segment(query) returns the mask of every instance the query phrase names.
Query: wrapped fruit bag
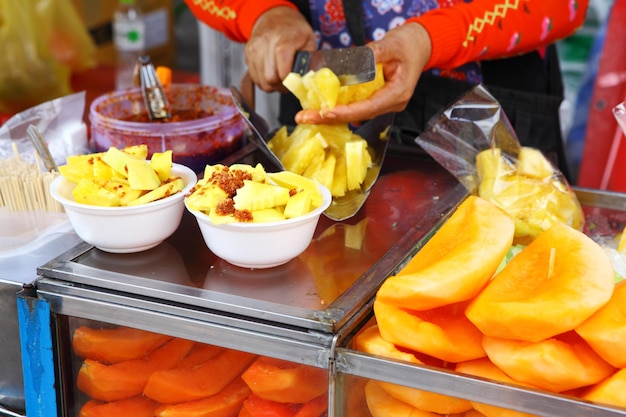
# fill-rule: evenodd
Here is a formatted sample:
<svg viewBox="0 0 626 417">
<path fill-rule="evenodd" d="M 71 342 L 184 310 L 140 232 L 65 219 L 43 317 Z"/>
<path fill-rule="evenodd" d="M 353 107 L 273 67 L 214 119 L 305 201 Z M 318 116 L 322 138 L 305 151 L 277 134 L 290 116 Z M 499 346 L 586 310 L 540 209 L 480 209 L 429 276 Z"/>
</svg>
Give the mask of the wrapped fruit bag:
<svg viewBox="0 0 626 417">
<path fill-rule="evenodd" d="M 522 146 L 499 103 L 482 85 L 478 85 L 457 101 L 430 120 L 426 130 L 415 141 L 419 145 L 463 184 L 471 194 L 477 195 L 493 203 L 511 215 L 515 222 L 515 238 L 517 243 L 528 243 L 556 223 L 563 223 L 581 231 L 584 225 L 584 216 L 577 198 L 566 178 L 538 149 Z"/>
</svg>

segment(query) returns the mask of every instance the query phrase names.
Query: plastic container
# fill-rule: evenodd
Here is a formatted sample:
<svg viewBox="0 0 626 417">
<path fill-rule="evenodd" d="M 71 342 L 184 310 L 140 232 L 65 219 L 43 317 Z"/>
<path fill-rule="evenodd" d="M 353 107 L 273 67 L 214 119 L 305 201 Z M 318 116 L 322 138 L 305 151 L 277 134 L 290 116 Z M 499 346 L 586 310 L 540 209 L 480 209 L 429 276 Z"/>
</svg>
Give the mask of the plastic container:
<svg viewBox="0 0 626 417">
<path fill-rule="evenodd" d="M 146 24 L 141 10 L 134 0 L 119 0 L 113 16 L 113 31 L 117 65 L 116 80 L 116 89 L 132 87 L 133 83 L 133 72 L 139 56 L 142 55 L 145 49 L 145 42 Z"/>
<path fill-rule="evenodd" d="M 112 146 L 120 148 L 131 145 L 144 144 L 148 145 L 149 157 L 155 152 L 172 150 L 174 162 L 190 167 L 197 173 L 202 172 L 207 164 L 215 164 L 242 146 L 244 134 L 244 121 L 233 103 L 228 89 L 196 84 L 171 84 L 165 91 L 170 105 L 173 118 L 178 112 L 191 111 L 204 111 L 211 115 L 191 120 L 160 122 L 127 121 L 127 119 L 143 115 L 147 115 L 141 91 L 137 88 L 115 91 L 96 98 L 90 106 L 91 145 L 98 152 L 105 151 Z"/>
</svg>

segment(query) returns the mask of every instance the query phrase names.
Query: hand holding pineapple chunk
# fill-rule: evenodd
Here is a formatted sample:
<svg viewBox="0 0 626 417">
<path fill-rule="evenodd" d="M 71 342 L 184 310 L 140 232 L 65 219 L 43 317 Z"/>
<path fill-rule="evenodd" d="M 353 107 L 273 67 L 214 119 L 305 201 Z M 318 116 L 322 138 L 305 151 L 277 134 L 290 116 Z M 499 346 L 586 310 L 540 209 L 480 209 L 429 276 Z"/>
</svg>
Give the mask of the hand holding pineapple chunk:
<svg viewBox="0 0 626 417">
<path fill-rule="evenodd" d="M 267 144 L 281 161 L 286 170 L 296 173 L 315 180 L 330 189 L 333 197 L 341 197 L 350 191 L 359 189 L 365 178 L 368 169 L 372 164 L 372 158 L 365 140 L 351 131 L 347 124 L 335 125 L 298 125 L 290 135 L 283 126 Z M 299 99 L 303 109 L 314 109 L 322 111 L 333 108 L 337 104 L 345 104 L 366 99 L 385 84 L 380 64 L 375 79 L 365 83 L 341 87 L 338 77 L 327 67 L 302 75 L 291 72 L 282 83 Z"/>
<path fill-rule="evenodd" d="M 198 181 L 192 192 L 186 199 L 186 204 L 189 209 L 205 212 L 214 224 L 220 224 L 238 222 L 272 222 L 301 216 L 310 212 L 321 205 L 323 201 L 317 182 L 291 172 L 285 171 L 267 174 L 261 165 L 252 166 L 244 164 L 236 164 L 229 167 L 218 164 L 206 166 L 203 179 Z"/>
<path fill-rule="evenodd" d="M 129 206 L 143 204 L 161 199 L 181 191 L 184 187 L 182 178 L 170 176 L 172 165 L 172 150 L 153 154 L 151 159 L 147 160 L 148 151 L 146 145 L 136 145 L 127 147 L 121 150 L 111 146 L 108 151 L 84 155 L 76 155 L 68 157 L 65 165 L 59 167 L 60 173 L 70 181 L 76 183 L 73 193 L 75 201 L 84 204 L 113 207 L 118 206 Z"/>
</svg>

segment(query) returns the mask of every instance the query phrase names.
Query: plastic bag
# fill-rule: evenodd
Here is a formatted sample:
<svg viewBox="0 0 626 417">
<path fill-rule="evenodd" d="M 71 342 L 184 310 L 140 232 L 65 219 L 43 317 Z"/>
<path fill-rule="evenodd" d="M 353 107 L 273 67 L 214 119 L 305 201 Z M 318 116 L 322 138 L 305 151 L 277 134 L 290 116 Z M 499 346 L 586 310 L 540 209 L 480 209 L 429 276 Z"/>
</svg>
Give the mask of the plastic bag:
<svg viewBox="0 0 626 417">
<path fill-rule="evenodd" d="M 96 47 L 79 15 L 69 0 L 0 0 L 0 54 L 7 60 L 0 72 L 0 112 L 12 114 L 41 103 L 70 93 L 70 76 L 72 71 L 90 67 L 96 64 Z"/>
<path fill-rule="evenodd" d="M 472 193 L 488 200 L 508 212 L 516 222 L 515 235 L 517 243 L 529 243 L 539 234 L 557 222 L 562 222 L 581 231 L 584 225 L 584 216 L 577 198 L 564 176 L 539 150 L 521 146 L 514 130 L 499 103 L 482 85 L 478 85 L 449 107 L 431 119 L 425 131 L 415 140 L 421 147 L 453 175 Z"/>
</svg>

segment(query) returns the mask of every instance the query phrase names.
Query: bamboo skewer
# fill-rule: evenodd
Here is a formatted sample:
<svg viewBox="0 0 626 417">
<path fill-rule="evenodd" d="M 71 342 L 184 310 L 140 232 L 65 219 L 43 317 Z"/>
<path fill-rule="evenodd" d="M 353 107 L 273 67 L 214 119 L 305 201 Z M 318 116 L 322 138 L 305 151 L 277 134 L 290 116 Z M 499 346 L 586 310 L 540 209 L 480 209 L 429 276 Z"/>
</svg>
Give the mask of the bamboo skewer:
<svg viewBox="0 0 626 417">
<path fill-rule="evenodd" d="M 7 207 L 11 212 L 28 211 L 40 211 L 63 212 L 63 207 L 50 196 L 49 189 L 51 182 L 59 175 L 58 172 L 46 172 L 42 171 L 39 156 L 35 153 L 35 163 L 28 163 L 22 159 L 15 143 L 12 143 L 14 156 L 0 161 L 0 207 Z"/>
</svg>

